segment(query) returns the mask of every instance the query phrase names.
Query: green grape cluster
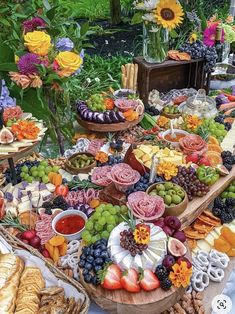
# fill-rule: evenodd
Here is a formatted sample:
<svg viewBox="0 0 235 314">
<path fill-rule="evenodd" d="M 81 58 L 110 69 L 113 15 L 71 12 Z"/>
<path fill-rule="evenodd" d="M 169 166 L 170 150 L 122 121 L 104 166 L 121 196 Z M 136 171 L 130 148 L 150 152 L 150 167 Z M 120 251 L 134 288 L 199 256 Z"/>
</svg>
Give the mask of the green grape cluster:
<svg viewBox="0 0 235 314">
<path fill-rule="evenodd" d="M 123 216 L 127 218 L 128 210 L 127 206 L 123 205 L 121 206 L 109 204 L 101 204 L 96 208 L 95 212 L 88 220 L 85 225 L 85 229 L 82 233 L 82 238 L 87 244 L 91 244 L 103 238 L 108 239 L 111 232 L 119 223 L 123 222 Z"/>
<path fill-rule="evenodd" d="M 35 166 L 29 167 L 25 165 L 22 168 L 21 166 L 21 171 L 20 175 L 23 180 L 28 182 L 31 183 L 34 181 L 45 183 L 45 184 L 49 182 L 49 179 L 48 174 L 51 172 L 58 173 L 58 172 L 60 168 L 59 166 L 52 166 L 54 167 L 49 166 L 48 162 L 44 160 L 45 161 L 41 161 L 38 166 Z"/>
<path fill-rule="evenodd" d="M 90 110 L 100 112 L 104 112 L 106 109 L 102 95 L 98 94 L 93 94 L 95 95 L 91 95 L 89 99 L 87 101 L 87 105 Z"/>
<path fill-rule="evenodd" d="M 224 138 L 227 134 L 227 132 L 224 125 L 220 123 L 214 121 L 214 119 L 204 119 L 202 125 L 202 127 L 207 129 L 210 135 L 211 135 L 217 138 L 220 143 L 222 142 Z"/>
</svg>

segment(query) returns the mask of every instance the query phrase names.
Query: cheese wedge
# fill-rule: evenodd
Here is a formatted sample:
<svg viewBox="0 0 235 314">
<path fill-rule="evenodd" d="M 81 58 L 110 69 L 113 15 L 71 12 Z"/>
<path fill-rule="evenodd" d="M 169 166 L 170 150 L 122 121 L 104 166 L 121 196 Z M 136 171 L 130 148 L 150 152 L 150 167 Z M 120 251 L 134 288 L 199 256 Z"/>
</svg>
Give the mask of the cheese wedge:
<svg viewBox="0 0 235 314">
<path fill-rule="evenodd" d="M 209 233 L 205 239 L 205 240 L 212 248 L 214 246 L 214 242 L 215 238 L 210 234 Z"/>
</svg>

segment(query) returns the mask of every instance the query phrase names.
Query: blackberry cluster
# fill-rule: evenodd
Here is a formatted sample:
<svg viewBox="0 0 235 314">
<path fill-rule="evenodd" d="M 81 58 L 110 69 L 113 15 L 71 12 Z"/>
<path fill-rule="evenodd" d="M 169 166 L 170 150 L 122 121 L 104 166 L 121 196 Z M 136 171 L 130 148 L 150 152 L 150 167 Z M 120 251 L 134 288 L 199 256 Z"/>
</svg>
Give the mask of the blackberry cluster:
<svg viewBox="0 0 235 314">
<path fill-rule="evenodd" d="M 146 105 L 145 106 L 145 112 L 152 116 L 156 116 L 160 114 L 160 111 L 155 107 L 148 104 Z"/>
<path fill-rule="evenodd" d="M 97 286 L 100 283 L 98 275 L 99 271 L 101 271 L 107 263 L 110 263 L 111 261 L 107 248 L 107 240 L 105 239 L 101 239 L 88 246 L 84 247 L 83 247 L 78 266 L 83 269 L 83 276 L 86 283 L 91 283 Z"/>
<path fill-rule="evenodd" d="M 146 173 L 142 176 L 141 176 L 140 180 L 135 184 L 133 188 L 129 189 L 126 193 L 128 195 L 134 192 L 141 191 L 146 191 L 148 187 L 154 183 L 158 183 L 163 181 L 162 177 L 157 176 L 156 175 L 153 183 L 149 183 L 150 174 L 148 173 Z"/>
<path fill-rule="evenodd" d="M 233 166 L 235 163 L 235 156 L 229 151 L 224 151 L 221 153 L 222 161 L 223 159 L 223 164 L 229 172 L 230 171 L 231 171 Z"/>
<path fill-rule="evenodd" d="M 219 116 L 218 114 L 218 116 L 214 118 L 214 121 L 224 125 L 226 131 L 228 131 L 232 128 L 232 124 L 228 122 L 224 122 L 225 116 L 224 116 L 220 114 Z"/>
<path fill-rule="evenodd" d="M 65 200 L 64 200 L 63 196 L 58 196 L 51 201 L 44 202 L 42 205 L 42 208 L 45 208 L 45 213 L 49 215 L 53 214 L 52 213 L 52 209 L 59 208 L 63 210 L 67 210 L 69 206 Z"/>
<path fill-rule="evenodd" d="M 131 256 L 135 257 L 137 254 L 142 255 L 144 250 L 145 250 L 149 247 L 148 246 L 147 244 L 138 244 L 134 239 L 133 231 L 130 229 L 126 230 L 125 230 L 120 233 L 120 246 L 125 249 L 129 251 L 131 254 Z"/>
<path fill-rule="evenodd" d="M 98 162 L 98 166 L 105 166 L 109 165 L 111 166 L 115 164 L 122 163 L 123 161 L 123 157 L 119 155 L 111 155 L 108 157 L 108 161 L 106 163 L 102 163 Z"/>
<path fill-rule="evenodd" d="M 214 47 L 209 47 L 203 44 L 203 42 L 199 40 L 194 41 L 196 42 L 191 43 L 187 42 L 180 46 L 179 50 L 182 52 L 186 52 L 190 55 L 192 59 L 197 59 L 204 58 L 205 62 L 205 71 L 209 73 L 213 72 L 213 70 L 216 64 L 217 55 L 216 50 Z"/>
<path fill-rule="evenodd" d="M 21 168 L 24 166 L 28 166 L 26 167 L 30 168 L 34 166 L 38 166 L 39 165 L 39 161 L 24 161 L 26 162 L 22 162 L 15 165 L 15 169 L 17 182 L 18 183 L 22 182 L 22 179 L 20 175 L 21 173 Z M 11 173 L 9 168 L 7 168 L 4 174 L 5 174 L 6 182 L 8 183 L 12 182 L 13 177 L 12 179 Z"/>
<path fill-rule="evenodd" d="M 123 141 L 120 139 L 116 140 L 115 140 L 110 143 L 110 147 L 114 150 L 118 152 L 121 152 L 123 149 Z"/>
<path fill-rule="evenodd" d="M 213 206 L 212 212 L 216 217 L 220 218 L 222 223 L 229 223 L 233 221 L 234 218 L 235 220 L 235 199 L 233 198 L 229 198 L 229 197 L 224 201 L 219 197 L 215 199 L 214 204 L 214 208 Z"/>
<path fill-rule="evenodd" d="M 168 278 L 169 274 L 169 273 L 166 267 L 162 265 L 160 265 L 156 267 L 155 273 L 159 280 L 160 281 L 160 285 L 163 290 L 169 290 L 171 288 L 172 284 L 171 280 Z"/>
</svg>

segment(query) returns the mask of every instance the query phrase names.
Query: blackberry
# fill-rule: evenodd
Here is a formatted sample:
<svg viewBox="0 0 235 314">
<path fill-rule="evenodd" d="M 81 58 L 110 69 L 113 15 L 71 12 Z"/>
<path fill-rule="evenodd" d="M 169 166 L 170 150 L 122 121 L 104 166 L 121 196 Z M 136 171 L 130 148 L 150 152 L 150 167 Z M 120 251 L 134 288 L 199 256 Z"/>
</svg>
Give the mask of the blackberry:
<svg viewBox="0 0 235 314">
<path fill-rule="evenodd" d="M 42 208 L 48 209 L 48 210 L 52 208 L 53 207 L 51 202 L 45 202 L 42 204 Z"/>
<path fill-rule="evenodd" d="M 68 209 L 68 205 L 64 199 L 63 196 L 57 196 L 53 201 L 53 208 L 60 208 L 64 210 Z"/>
<path fill-rule="evenodd" d="M 50 215 L 52 215 L 52 210 L 50 208 L 46 208 L 45 213 L 45 214 Z"/>
<path fill-rule="evenodd" d="M 235 219 L 235 208 L 233 208 L 230 212 L 231 216 L 232 214 L 233 219 Z"/>
<path fill-rule="evenodd" d="M 160 265 L 156 267 L 155 273 L 159 280 L 160 281 L 162 281 L 166 279 L 167 277 L 168 279 L 168 274 L 169 274 L 165 266 L 161 265 Z"/>
<path fill-rule="evenodd" d="M 223 164 L 233 164 L 233 158 L 231 157 L 227 157 L 223 158 Z"/>
<path fill-rule="evenodd" d="M 226 132 L 227 131 L 229 131 L 231 129 L 232 125 L 228 122 L 224 123 L 224 124 Z"/>
<path fill-rule="evenodd" d="M 224 120 L 224 117 L 221 115 L 220 115 L 214 118 L 214 120 L 215 122 L 223 124 Z"/>
<path fill-rule="evenodd" d="M 224 151 L 221 153 L 221 157 L 223 158 L 230 157 L 228 158 L 232 157 L 232 153 L 229 151 Z"/>
<path fill-rule="evenodd" d="M 160 281 L 160 285 L 163 290 L 165 290 L 165 291 L 170 289 L 172 285 L 172 284 L 171 280 L 168 278 L 166 278 L 162 281 Z"/>
<path fill-rule="evenodd" d="M 233 219 L 232 215 L 230 213 L 222 212 L 221 213 L 221 218 L 220 216 L 221 221 L 223 224 L 226 223 L 230 223 Z"/>
<path fill-rule="evenodd" d="M 224 204 L 223 200 L 219 197 L 215 198 L 214 202 L 214 206 L 217 208 L 222 209 L 224 208 Z"/>
<path fill-rule="evenodd" d="M 229 198 L 231 197 L 227 198 L 226 199 L 225 204 L 228 206 L 235 207 L 235 199 L 233 198 Z"/>
<path fill-rule="evenodd" d="M 233 166 L 231 164 L 225 163 L 223 164 L 228 171 L 231 171 Z"/>
<path fill-rule="evenodd" d="M 235 155 L 233 155 L 232 158 L 232 163 L 235 164 Z"/>
<path fill-rule="evenodd" d="M 219 208 L 213 208 L 212 211 L 213 215 L 217 217 L 220 217 L 221 215 L 221 209 Z"/>
</svg>

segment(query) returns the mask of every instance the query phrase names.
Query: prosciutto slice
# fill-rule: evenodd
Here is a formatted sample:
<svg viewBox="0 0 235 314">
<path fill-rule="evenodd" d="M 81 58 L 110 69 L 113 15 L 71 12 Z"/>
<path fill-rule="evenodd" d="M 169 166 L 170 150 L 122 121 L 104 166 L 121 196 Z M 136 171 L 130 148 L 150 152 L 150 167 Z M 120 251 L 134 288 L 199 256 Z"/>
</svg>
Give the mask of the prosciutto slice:
<svg viewBox="0 0 235 314">
<path fill-rule="evenodd" d="M 199 135 L 191 134 L 180 139 L 179 142 L 180 146 L 183 151 L 184 154 L 188 155 L 194 153 L 194 152 L 205 153 L 207 149 L 207 144 Z"/>
<path fill-rule="evenodd" d="M 151 220 L 156 219 L 162 216 L 164 212 L 165 208 L 165 206 L 164 202 L 162 198 L 158 196 L 151 196 L 144 192 L 140 191 L 132 193 L 128 196 L 128 200 L 127 204 L 130 209 L 136 217 L 146 220 Z"/>
<path fill-rule="evenodd" d="M 111 179 L 107 177 L 108 173 L 111 171 L 112 167 L 110 166 L 102 166 L 104 167 L 99 167 L 95 168 L 91 176 L 91 182 L 100 186 L 107 186 L 112 183 L 112 181 Z"/>
</svg>

